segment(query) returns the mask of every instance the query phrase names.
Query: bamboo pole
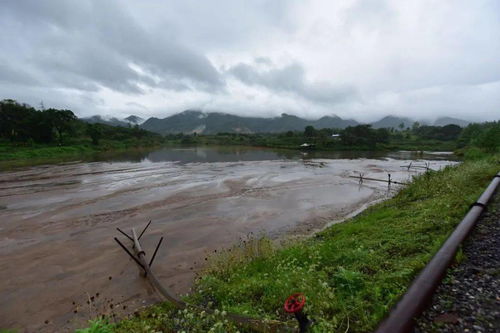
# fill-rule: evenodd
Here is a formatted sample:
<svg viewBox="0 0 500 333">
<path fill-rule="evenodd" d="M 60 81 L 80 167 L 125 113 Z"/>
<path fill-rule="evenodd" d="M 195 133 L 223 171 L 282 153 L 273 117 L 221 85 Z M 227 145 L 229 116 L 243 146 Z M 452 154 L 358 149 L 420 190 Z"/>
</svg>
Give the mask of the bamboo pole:
<svg viewBox="0 0 500 333">
<path fill-rule="evenodd" d="M 135 256 L 131 254 L 125 246 L 117 239 L 115 239 L 130 256 L 135 260 L 139 267 L 143 269 L 144 275 L 150 282 L 160 293 L 163 296 L 177 307 L 183 309 L 189 306 L 189 307 L 212 314 L 214 310 L 193 305 L 190 305 L 179 299 L 169 292 L 161 283 L 151 269 L 150 265 L 152 261 L 148 264 L 146 257 L 145 251 L 143 250 L 134 227 L 132 229 L 132 237 L 127 235 L 127 237 L 132 239 Z M 257 332 L 299 332 L 296 328 L 291 327 L 279 321 L 273 320 L 266 320 L 266 321 L 255 318 L 248 317 L 228 312 L 227 317 L 232 320 L 240 324 L 249 326 Z M 154 253 L 158 250 L 159 244 Z"/>
<path fill-rule="evenodd" d="M 384 182 L 391 184 L 392 183 L 400 185 L 408 185 L 408 183 L 405 183 L 392 180 L 389 177 L 389 180 L 378 179 L 366 177 L 358 176 L 349 176 L 349 178 L 353 178 L 358 179 L 362 182 L 362 181 L 367 180 L 375 181 Z"/>
</svg>

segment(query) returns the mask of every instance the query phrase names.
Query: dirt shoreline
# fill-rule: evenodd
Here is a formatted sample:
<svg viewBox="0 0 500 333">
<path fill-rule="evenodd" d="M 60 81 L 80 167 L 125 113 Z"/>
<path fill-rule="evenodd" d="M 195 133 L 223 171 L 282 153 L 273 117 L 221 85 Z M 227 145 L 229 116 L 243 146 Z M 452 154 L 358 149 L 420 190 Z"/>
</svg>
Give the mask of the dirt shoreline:
<svg viewBox="0 0 500 333">
<path fill-rule="evenodd" d="M 150 220 L 154 221 L 143 240 L 145 251 L 152 251 L 159 237 L 164 236 L 164 243 L 155 261 L 155 273 L 175 293 L 187 292 L 196 272 L 203 266 L 204 258 L 215 250 L 229 247 L 250 233 L 262 233 L 274 238 L 292 234 L 310 234 L 332 223 L 337 223 L 361 211 L 369 204 L 390 197 L 397 186 L 388 192 L 386 183 L 369 182 L 359 185 L 357 180 L 346 177 L 355 171 L 364 172 L 366 177 L 384 178 L 390 172 L 394 180 L 406 181 L 413 173 L 399 167 L 407 161 L 358 159 L 354 160 L 315 160 L 313 164 L 294 160 L 200 163 L 77 163 L 46 167 L 36 167 L 0 174 L 0 203 L 5 209 L 0 210 L 0 309 L 0 328 L 14 328 L 21 332 L 68 332 L 85 325 L 87 320 L 99 313 L 113 313 L 119 317 L 160 300 L 157 294 L 139 274 L 137 269 L 112 239 L 118 235 L 116 226 L 128 231 L 131 227 L 141 228 Z M 448 161 L 432 161 L 437 168 L 447 165 Z"/>
</svg>

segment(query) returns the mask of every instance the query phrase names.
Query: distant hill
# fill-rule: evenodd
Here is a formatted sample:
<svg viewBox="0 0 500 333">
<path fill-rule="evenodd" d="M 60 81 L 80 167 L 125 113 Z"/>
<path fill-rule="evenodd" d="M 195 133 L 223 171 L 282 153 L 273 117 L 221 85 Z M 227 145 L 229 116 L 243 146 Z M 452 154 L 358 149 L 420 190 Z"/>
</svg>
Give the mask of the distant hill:
<svg viewBox="0 0 500 333">
<path fill-rule="evenodd" d="M 213 112 L 206 113 L 198 110 L 187 110 L 162 119 L 153 117 L 146 120 L 134 115 L 121 119 L 114 117 L 104 117 L 97 115 L 81 119 L 90 123 L 98 123 L 126 127 L 138 125 L 142 128 L 162 135 L 180 133 L 190 134 L 194 133 L 203 134 L 214 134 L 223 132 L 240 133 L 276 133 L 290 131 L 303 131 L 306 126 L 312 126 L 317 129 L 326 128 L 334 128 L 341 129 L 351 126 L 360 125 L 357 121 L 349 119 L 343 119 L 335 115 L 322 117 L 316 120 L 310 120 L 284 113 L 280 116 L 272 118 L 252 117 L 244 117 L 225 113 Z M 405 117 L 387 116 L 370 124 L 375 128 L 393 128 L 400 131 L 400 124 L 404 125 L 403 129 L 412 126 L 415 120 Z M 442 126 L 449 124 L 454 124 L 463 127 L 469 123 L 463 120 L 449 117 L 443 117 L 436 120 L 433 125 Z M 426 124 L 423 120 L 419 124 Z"/>
<path fill-rule="evenodd" d="M 460 119 L 449 117 L 441 117 L 436 120 L 433 125 L 436 126 L 443 126 L 451 124 L 457 125 L 461 127 L 466 127 L 470 122 Z"/>
<path fill-rule="evenodd" d="M 132 115 L 125 118 L 124 117 L 124 121 L 129 123 L 133 125 L 139 125 L 143 123 L 146 120 L 140 117 L 135 115 Z"/>
<path fill-rule="evenodd" d="M 105 124 L 113 126 L 129 127 L 129 123 L 127 122 L 114 117 L 108 118 L 103 117 L 99 115 L 94 115 L 94 116 L 83 118 L 80 119 L 88 123 L 96 123 Z"/>
<path fill-rule="evenodd" d="M 411 127 L 415 121 L 411 119 L 405 117 L 387 116 L 375 122 L 371 123 L 373 128 L 393 128 L 397 130 L 406 129 L 407 127 Z M 400 124 L 404 124 L 403 128 L 400 128 Z"/>
<path fill-rule="evenodd" d="M 80 120 L 90 123 L 99 123 L 114 126 L 128 127 L 130 126 L 139 125 L 143 123 L 144 119 L 140 117 L 133 115 L 127 117 L 123 119 L 119 119 L 115 117 L 105 117 L 98 115 L 94 115 L 94 116 L 83 118 Z"/>
<path fill-rule="evenodd" d="M 344 128 L 348 126 L 353 126 L 359 124 L 353 120 L 345 120 L 336 116 L 326 116 L 316 120 L 310 120 L 287 114 L 283 114 L 279 117 L 269 118 L 249 117 L 245 117 L 216 112 L 206 113 L 195 110 L 187 110 L 185 111 L 162 119 L 156 118 L 151 118 L 144 122 L 141 127 L 148 130 L 162 134 L 177 133 L 194 133 L 213 134 L 223 132 L 246 133 L 271 133 L 282 132 L 291 130 L 296 131 L 302 131 L 307 126 L 311 125 L 318 129 L 325 128 Z"/>
</svg>

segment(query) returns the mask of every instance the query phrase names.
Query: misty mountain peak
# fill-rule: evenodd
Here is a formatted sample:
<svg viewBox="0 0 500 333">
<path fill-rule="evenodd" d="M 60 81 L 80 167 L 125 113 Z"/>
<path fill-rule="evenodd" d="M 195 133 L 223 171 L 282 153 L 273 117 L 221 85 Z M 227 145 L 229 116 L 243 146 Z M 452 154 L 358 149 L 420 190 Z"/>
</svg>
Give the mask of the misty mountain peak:
<svg viewBox="0 0 500 333">
<path fill-rule="evenodd" d="M 450 124 L 459 125 L 457 126 L 463 127 L 467 126 L 470 122 L 461 119 L 450 117 L 439 117 L 434 123 L 435 126 L 444 126 Z"/>
<path fill-rule="evenodd" d="M 144 121 L 144 119 L 138 116 L 134 115 L 127 116 L 129 117 L 124 118 L 124 120 L 132 124 L 142 124 Z"/>
<path fill-rule="evenodd" d="M 246 133 L 273 133 L 289 131 L 303 131 L 306 126 L 312 126 L 318 129 L 325 128 L 343 129 L 349 126 L 355 126 L 360 123 L 351 119 L 344 119 L 334 114 L 325 116 L 315 120 L 307 119 L 294 115 L 283 113 L 278 117 L 271 118 L 247 117 L 218 112 L 203 112 L 199 110 L 189 109 L 162 119 L 153 117 L 146 120 L 134 115 L 121 119 L 97 115 L 81 119 L 90 123 L 100 123 L 117 126 L 139 125 L 143 128 L 160 134 L 183 133 L 213 134 L 221 132 Z M 397 130 L 404 129 L 412 126 L 415 120 L 410 118 L 388 115 L 372 123 L 373 128 L 393 128 Z M 463 127 L 467 125 L 467 121 L 448 117 L 437 119 L 434 125 L 439 126 L 450 124 L 455 124 Z"/>
</svg>

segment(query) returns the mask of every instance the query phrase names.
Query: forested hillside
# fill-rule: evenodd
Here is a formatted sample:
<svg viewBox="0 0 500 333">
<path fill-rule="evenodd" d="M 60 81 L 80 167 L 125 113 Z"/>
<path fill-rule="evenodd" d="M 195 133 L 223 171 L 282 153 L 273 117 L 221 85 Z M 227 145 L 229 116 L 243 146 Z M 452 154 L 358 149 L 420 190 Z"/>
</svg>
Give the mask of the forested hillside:
<svg viewBox="0 0 500 333">
<path fill-rule="evenodd" d="M 158 134 L 142 129 L 138 126 L 118 127 L 98 123 L 92 124 L 79 120 L 71 110 L 53 108 L 38 110 L 26 104 L 22 104 L 10 99 L 0 101 L 0 160 L 35 159 L 47 159 L 100 151 L 132 148 L 133 147 L 149 147 L 161 144 L 164 139 Z"/>
</svg>

